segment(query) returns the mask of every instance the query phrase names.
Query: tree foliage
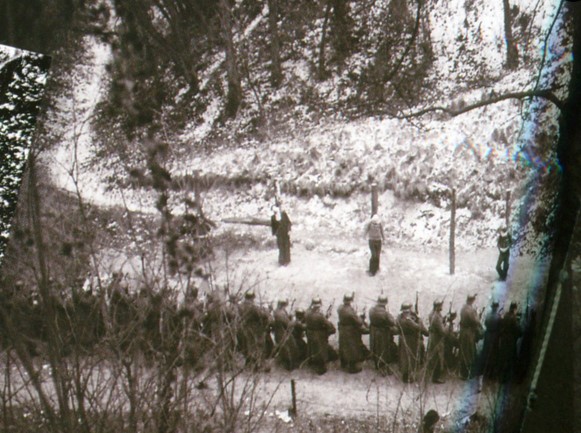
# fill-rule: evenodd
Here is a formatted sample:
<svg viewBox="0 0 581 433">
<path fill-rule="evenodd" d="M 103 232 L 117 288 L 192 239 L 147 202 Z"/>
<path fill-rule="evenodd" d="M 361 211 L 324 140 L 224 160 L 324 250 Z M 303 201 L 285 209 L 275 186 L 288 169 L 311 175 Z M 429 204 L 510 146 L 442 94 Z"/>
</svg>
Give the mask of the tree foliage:
<svg viewBox="0 0 581 433">
<path fill-rule="evenodd" d="M 31 145 L 38 111 L 40 107 L 47 76 L 50 61 L 48 57 L 28 52 L 16 52 L 13 56 L 9 57 L 0 53 L 0 153 L 3 157 L 0 166 L 0 259 L 2 256 L 9 231 L 10 221 L 15 210 L 18 198 L 18 192 L 26 158 Z"/>
</svg>

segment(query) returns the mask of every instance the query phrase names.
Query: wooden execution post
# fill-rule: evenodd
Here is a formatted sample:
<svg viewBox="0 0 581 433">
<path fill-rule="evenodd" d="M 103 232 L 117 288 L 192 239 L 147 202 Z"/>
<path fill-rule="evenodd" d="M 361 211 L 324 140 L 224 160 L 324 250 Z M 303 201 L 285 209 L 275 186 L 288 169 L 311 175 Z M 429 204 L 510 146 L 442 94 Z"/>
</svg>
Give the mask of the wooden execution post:
<svg viewBox="0 0 581 433">
<path fill-rule="evenodd" d="M 296 397 L 296 389 L 295 380 L 291 378 L 291 391 L 292 405 L 290 409 L 289 410 L 289 415 L 293 416 L 294 418 L 297 414 Z"/>
<path fill-rule="evenodd" d="M 373 182 L 371 186 L 371 216 L 375 215 L 378 211 L 378 187 L 377 183 Z"/>
<path fill-rule="evenodd" d="M 511 194 L 510 190 L 506 192 L 506 196 L 505 213 L 506 225 L 507 229 L 509 227 L 510 217 L 510 202 Z"/>
<path fill-rule="evenodd" d="M 196 209 L 201 215 L 202 210 L 201 195 L 200 174 L 200 170 L 194 170 L 193 176 L 194 178 L 194 193 Z"/>
<path fill-rule="evenodd" d="M 451 190 L 451 206 L 450 229 L 449 252 L 449 257 L 450 275 L 453 275 L 455 271 L 455 232 L 456 224 L 455 220 L 456 214 L 456 193 L 454 187 Z"/>
<path fill-rule="evenodd" d="M 281 192 L 280 183 L 278 179 L 277 178 L 274 182 L 274 186 L 275 204 L 276 206 L 280 206 L 281 204 Z"/>
</svg>

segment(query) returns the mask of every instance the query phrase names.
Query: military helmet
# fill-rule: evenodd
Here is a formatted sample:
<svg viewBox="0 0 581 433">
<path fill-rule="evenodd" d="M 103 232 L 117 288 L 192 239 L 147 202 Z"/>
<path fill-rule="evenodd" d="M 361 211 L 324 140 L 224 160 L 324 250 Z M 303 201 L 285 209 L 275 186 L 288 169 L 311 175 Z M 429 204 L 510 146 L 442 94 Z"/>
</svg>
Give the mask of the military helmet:
<svg viewBox="0 0 581 433">
<path fill-rule="evenodd" d="M 316 297 L 317 298 L 313 298 L 311 304 L 313 306 L 321 306 L 322 304 L 322 302 L 320 298 Z"/>
<path fill-rule="evenodd" d="M 289 303 L 287 299 L 281 299 L 279 300 L 278 301 L 278 306 L 284 307 L 282 306 L 288 306 Z"/>
<path fill-rule="evenodd" d="M 343 298 L 343 302 L 352 302 L 354 298 L 353 295 L 354 294 L 345 294 Z"/>
<path fill-rule="evenodd" d="M 402 312 L 404 310 L 410 310 L 412 308 L 412 304 L 410 303 L 403 303 L 401 304 L 401 308 Z"/>
<path fill-rule="evenodd" d="M 477 295 L 478 294 L 470 294 L 468 295 L 467 296 L 467 301 L 472 301 L 476 299 Z"/>
<path fill-rule="evenodd" d="M 499 307 L 499 302 L 497 301 L 493 301 L 491 305 L 492 308 L 494 309 Z"/>
<path fill-rule="evenodd" d="M 250 290 L 245 293 L 245 299 L 251 300 L 255 299 L 255 295 L 254 291 Z"/>
<path fill-rule="evenodd" d="M 377 303 L 382 305 L 386 305 L 388 303 L 388 299 L 387 296 L 383 295 L 380 295 L 378 298 Z"/>
<path fill-rule="evenodd" d="M 435 308 L 444 306 L 443 305 L 443 301 L 441 300 L 437 300 L 433 302 L 433 307 Z"/>
</svg>

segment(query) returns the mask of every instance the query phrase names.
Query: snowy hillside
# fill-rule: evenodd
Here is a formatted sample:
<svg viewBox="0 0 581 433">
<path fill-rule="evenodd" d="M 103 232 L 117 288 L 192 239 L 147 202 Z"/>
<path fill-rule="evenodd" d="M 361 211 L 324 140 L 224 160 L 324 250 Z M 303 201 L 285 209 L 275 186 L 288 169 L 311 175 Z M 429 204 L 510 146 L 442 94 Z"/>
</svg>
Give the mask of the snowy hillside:
<svg viewBox="0 0 581 433">
<path fill-rule="evenodd" d="M 557 71 L 540 79 L 541 87 L 566 80 L 569 60 L 560 46 L 545 38 L 556 13 L 556 2 L 549 0 L 532 5 L 525 1 L 512 4 L 518 10 L 516 31 L 521 37 L 519 69 L 511 72 L 503 69 L 505 50 L 501 2 L 437 1 L 426 9 L 423 24 L 428 27 L 434 59 L 425 79 L 428 84 L 413 105 L 379 115 L 356 113 L 351 99 L 356 89 L 350 77 L 371 61 L 364 51 L 353 53 L 342 70 L 334 69 L 325 81 L 317 81 L 313 75 L 310 62 L 323 21 L 319 20 L 283 63 L 284 83 L 277 91 L 269 88 L 266 69 L 259 69 L 245 87 L 258 87 L 258 99 L 249 91 L 237 119 L 219 122 L 221 103 L 212 80 L 226 80 L 220 55 L 207 59 L 201 103 L 206 106 L 180 129 L 162 131 L 171 149 L 163 164 L 175 179 L 198 172 L 204 181 L 204 212 L 214 222 L 229 217 L 268 217 L 274 180 L 280 180 L 283 198 L 298 227 L 313 229 L 321 224 L 338 233 L 357 233 L 369 212 L 370 183 L 377 182 L 381 193 L 380 206 L 393 241 L 444 247 L 449 217 L 448 189 L 456 188 L 459 208 L 458 225 L 459 246 L 467 249 L 493 245 L 495 231 L 504 218 L 505 192 L 512 191 L 512 213 L 516 212 L 527 191 L 526 180 L 531 174 L 530 154 L 521 150 L 537 141 L 535 130 L 545 130 L 554 141 L 557 111 L 550 105 L 535 113 L 530 102 L 511 99 L 453 117 L 437 112 L 417 117 L 400 118 L 432 105 L 459 108 L 495 95 L 532 89 L 541 69 Z M 93 62 L 79 66 L 79 74 L 91 81 L 76 87 L 74 108 L 66 107 L 72 99 L 62 100 L 63 112 L 76 113 L 65 142 L 51 153 L 54 182 L 70 190 L 80 188 L 86 198 L 105 205 L 127 205 L 133 209 L 153 211 L 157 193 L 147 188 L 132 188 L 131 169 L 143 170 L 141 150 L 104 159 L 93 157 L 102 154 L 103 146 L 111 146 L 85 121 L 92 115 L 96 101 L 105 97 L 108 78 L 104 66 L 112 58 L 108 47 L 89 38 L 86 43 Z M 266 8 L 241 31 L 239 43 L 259 47 L 264 35 Z M 356 27 L 367 28 L 386 5 L 379 1 L 376 11 L 368 11 L 361 20 L 355 20 Z M 256 114 L 266 110 L 268 120 L 255 126 Z M 164 109 L 168 117 L 178 105 L 167 104 Z M 246 230 L 242 227 L 223 226 L 219 230 Z M 175 212 L 180 212 L 180 197 L 175 196 Z M 78 165 L 71 165 L 71 151 L 78 157 Z M 256 61 L 257 53 L 249 52 L 249 62 Z M 138 138 L 129 146 L 143 147 Z M 555 31 L 562 31 L 562 24 L 557 21 Z M 187 88 L 178 92 L 177 104 Z"/>
</svg>

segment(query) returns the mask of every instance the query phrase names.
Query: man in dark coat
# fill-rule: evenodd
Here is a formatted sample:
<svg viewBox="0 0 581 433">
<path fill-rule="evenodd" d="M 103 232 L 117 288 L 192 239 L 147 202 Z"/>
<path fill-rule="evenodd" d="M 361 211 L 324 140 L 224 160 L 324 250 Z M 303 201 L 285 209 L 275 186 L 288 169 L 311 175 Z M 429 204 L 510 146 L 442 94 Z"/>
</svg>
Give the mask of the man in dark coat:
<svg viewBox="0 0 581 433">
<path fill-rule="evenodd" d="M 444 354 L 445 365 L 448 373 L 456 373 L 458 366 L 458 357 L 459 359 L 458 350 L 459 352 L 458 343 L 458 331 L 456 331 L 454 322 L 457 317 L 457 313 L 450 310 L 444 319 L 446 327 L 446 332 Z"/>
<path fill-rule="evenodd" d="M 460 356 L 460 367 L 459 371 L 461 379 L 466 380 L 476 373 L 475 363 L 476 359 L 476 344 L 482 334 L 482 326 L 476 310 L 473 305 L 477 295 L 468 295 L 466 303 L 461 309 L 460 314 L 459 350 Z"/>
<path fill-rule="evenodd" d="M 277 239 L 277 244 L 279 252 L 279 265 L 284 266 L 288 265 L 291 261 L 290 250 L 290 234 L 292 224 L 286 212 L 277 206 L 272 206 L 273 214 L 271 217 L 271 227 L 272 233 Z"/>
<path fill-rule="evenodd" d="M 433 383 L 444 383 L 443 376 L 445 370 L 444 353 L 446 337 L 447 332 L 444 323 L 441 312 L 442 312 L 443 301 L 435 301 L 433 304 L 433 309 L 428 318 L 429 326 L 429 334 L 427 354 L 428 370 L 428 374 Z"/>
<path fill-rule="evenodd" d="M 503 226 L 500 230 L 499 235 L 497 242 L 497 246 L 499 251 L 499 256 L 497 262 L 496 269 L 499 276 L 500 281 L 505 281 L 507 277 L 509 266 L 510 248 L 512 244 L 512 239 L 507 227 Z"/>
<path fill-rule="evenodd" d="M 486 316 L 484 324 L 485 328 L 483 345 L 481 357 L 481 373 L 485 379 L 496 379 L 499 371 L 499 361 L 498 357 L 499 353 L 499 341 L 501 322 L 501 318 L 498 310 L 499 306 L 499 302 L 493 302 L 491 306 L 491 310 Z"/>
<path fill-rule="evenodd" d="M 499 342 L 500 379 L 504 383 L 512 380 L 515 370 L 517 359 L 517 343 L 522 334 L 522 331 L 517 314 L 518 307 L 516 303 L 511 303 L 509 310 L 502 319 L 501 324 Z"/>
<path fill-rule="evenodd" d="M 229 304 L 224 303 L 220 298 L 219 293 L 208 293 L 206 299 L 206 304 L 202 324 L 202 331 L 207 342 L 206 346 L 211 349 L 210 358 L 216 360 L 216 366 L 219 370 L 230 369 L 234 366 L 235 360 L 235 355 L 240 322 L 238 314 L 238 305 L 236 297 L 231 297 Z"/>
<path fill-rule="evenodd" d="M 199 367 L 202 355 L 205 351 L 206 347 L 206 341 L 202 336 L 203 308 L 197 297 L 199 291 L 194 287 L 186 293 L 184 300 L 178 311 L 178 315 L 181 320 L 181 352 L 182 360 L 188 365 L 192 367 Z"/>
<path fill-rule="evenodd" d="M 305 311 L 301 309 L 295 309 L 295 319 L 291 321 L 292 334 L 293 334 L 297 348 L 297 360 L 300 365 L 307 359 L 308 353 L 308 349 L 307 344 L 305 340 L 306 324 Z"/>
<path fill-rule="evenodd" d="M 396 322 L 399 328 L 399 361 L 400 371 L 402 375 L 402 380 L 407 383 L 415 380 L 416 371 L 419 365 L 423 342 L 423 336 L 428 336 L 429 332 L 425 327 L 418 316 L 411 310 L 412 305 L 408 303 L 401 304 L 401 311 Z"/>
<path fill-rule="evenodd" d="M 325 317 L 321 311 L 321 299 L 315 298 L 305 316 L 309 363 L 316 373 L 320 375 L 327 371 L 326 363 L 337 359 L 337 355 L 334 349 L 329 345 L 328 340 L 330 335 L 335 334 L 336 330 L 335 326 Z"/>
<path fill-rule="evenodd" d="M 386 296 L 380 295 L 376 305 L 371 308 L 369 312 L 370 328 L 370 347 L 374 360 L 376 369 L 383 374 L 392 374 L 388 364 L 392 362 L 395 344 L 393 336 L 397 333 L 397 326 L 394 318 L 389 312 L 386 307 L 388 301 Z"/>
<path fill-rule="evenodd" d="M 292 331 L 292 324 L 290 316 L 286 310 L 288 304 L 288 300 L 279 300 L 273 315 L 273 323 L 272 327 L 274 332 L 274 336 L 276 347 L 276 359 L 284 368 L 290 371 L 298 367 L 299 366 L 298 355 L 298 346 Z"/>
<path fill-rule="evenodd" d="M 247 291 L 244 300 L 239 306 L 240 328 L 238 334 L 239 347 L 246 360 L 246 365 L 251 367 L 256 370 L 264 369 L 264 361 L 267 355 L 266 343 L 269 330 L 270 317 L 268 311 L 254 303 L 255 295 L 253 291 Z"/>
<path fill-rule="evenodd" d="M 339 329 L 339 353 L 341 365 L 348 373 L 357 373 L 361 371 L 361 366 L 358 364 L 369 358 L 369 351 L 362 341 L 362 335 L 370 333 L 362 318 L 357 315 L 351 304 L 354 296 L 349 294 L 344 296 L 342 305 L 338 307 Z"/>
</svg>

